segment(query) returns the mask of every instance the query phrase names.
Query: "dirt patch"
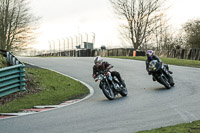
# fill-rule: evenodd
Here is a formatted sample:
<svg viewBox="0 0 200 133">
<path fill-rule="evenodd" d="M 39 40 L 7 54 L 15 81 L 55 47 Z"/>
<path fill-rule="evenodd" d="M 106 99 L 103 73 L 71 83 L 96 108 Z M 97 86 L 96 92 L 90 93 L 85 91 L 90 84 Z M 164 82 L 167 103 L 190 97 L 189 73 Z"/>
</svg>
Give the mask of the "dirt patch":
<svg viewBox="0 0 200 133">
<path fill-rule="evenodd" d="M 0 53 L 0 69 L 8 66 L 5 56 L 4 58 Z"/>
</svg>

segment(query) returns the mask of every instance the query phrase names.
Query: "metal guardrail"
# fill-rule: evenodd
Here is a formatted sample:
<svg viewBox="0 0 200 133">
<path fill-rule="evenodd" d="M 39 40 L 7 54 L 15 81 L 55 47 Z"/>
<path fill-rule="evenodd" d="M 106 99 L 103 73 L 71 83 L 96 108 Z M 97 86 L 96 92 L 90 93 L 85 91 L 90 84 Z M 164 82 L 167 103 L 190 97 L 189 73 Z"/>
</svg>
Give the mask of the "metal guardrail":
<svg viewBox="0 0 200 133">
<path fill-rule="evenodd" d="M 18 64 L 20 65 L 16 65 L 8 67 L 7 67 L 0 69 L 0 97 L 13 93 L 19 91 L 23 91 L 25 90 L 24 85 L 25 87 L 25 74 L 24 65 L 22 64 Z"/>
<path fill-rule="evenodd" d="M 0 50 L 0 54 L 4 56 L 5 58 L 6 56 L 7 62 L 11 65 L 15 65 L 22 64 L 22 62 L 20 62 L 11 52 L 3 51 L 5 50 Z"/>
<path fill-rule="evenodd" d="M 25 65 L 20 62 L 12 53 L 1 50 L 0 49 L 0 54 L 7 58 L 7 61 L 11 66 L 0 69 L 0 97 L 5 96 L 18 91 L 24 91 L 25 89 L 25 71 L 24 69 Z"/>
</svg>

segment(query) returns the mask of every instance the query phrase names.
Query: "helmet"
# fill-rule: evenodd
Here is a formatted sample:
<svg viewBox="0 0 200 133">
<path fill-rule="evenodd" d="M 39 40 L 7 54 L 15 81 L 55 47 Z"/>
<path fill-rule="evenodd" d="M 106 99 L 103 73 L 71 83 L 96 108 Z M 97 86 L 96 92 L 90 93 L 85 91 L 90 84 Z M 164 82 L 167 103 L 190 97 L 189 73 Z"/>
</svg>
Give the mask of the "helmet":
<svg viewBox="0 0 200 133">
<path fill-rule="evenodd" d="M 103 60 L 101 57 L 102 56 L 98 56 L 96 57 L 95 58 L 94 63 L 99 66 L 100 65 L 102 64 Z"/>
<path fill-rule="evenodd" d="M 149 49 L 146 53 L 148 59 L 152 59 L 153 54 L 154 56 L 154 51 L 150 50 Z"/>
</svg>

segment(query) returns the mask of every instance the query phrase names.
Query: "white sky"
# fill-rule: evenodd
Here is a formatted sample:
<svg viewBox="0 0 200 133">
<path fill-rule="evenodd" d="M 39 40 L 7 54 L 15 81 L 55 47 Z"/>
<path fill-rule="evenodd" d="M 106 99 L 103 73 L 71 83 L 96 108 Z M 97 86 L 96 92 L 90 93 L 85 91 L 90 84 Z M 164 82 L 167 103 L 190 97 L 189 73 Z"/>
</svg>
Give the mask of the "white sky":
<svg viewBox="0 0 200 133">
<path fill-rule="evenodd" d="M 48 40 L 55 40 L 57 44 L 59 38 L 62 42 L 62 38 L 71 37 L 75 38 L 75 35 L 82 34 L 83 37 L 86 38 L 86 34 L 87 32 L 90 42 L 92 37 L 92 33 L 95 33 L 95 47 L 99 47 L 102 45 L 119 46 L 121 43 L 119 39 L 118 29 L 118 25 L 116 17 L 112 14 L 112 9 L 109 3 L 109 0 L 35 0 L 31 2 L 31 6 L 35 14 L 42 17 L 39 31 L 39 35 L 37 39 L 37 43 L 35 46 L 36 48 L 41 49 L 49 48 Z M 171 22 L 175 27 L 180 28 L 180 25 L 184 23 L 189 19 L 196 18 L 200 17 L 200 0 L 170 0 L 171 7 L 168 12 L 169 17 L 171 18 Z"/>
</svg>

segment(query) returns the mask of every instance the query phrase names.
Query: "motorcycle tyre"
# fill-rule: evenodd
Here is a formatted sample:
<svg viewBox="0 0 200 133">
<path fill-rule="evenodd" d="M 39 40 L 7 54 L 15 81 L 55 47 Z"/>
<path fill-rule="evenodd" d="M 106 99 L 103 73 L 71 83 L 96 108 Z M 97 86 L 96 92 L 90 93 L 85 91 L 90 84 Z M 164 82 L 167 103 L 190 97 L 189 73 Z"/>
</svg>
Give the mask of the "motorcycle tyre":
<svg viewBox="0 0 200 133">
<path fill-rule="evenodd" d="M 125 82 L 123 80 L 123 86 L 124 86 L 122 91 L 119 92 L 121 96 L 125 97 L 126 95 L 127 97 L 128 91 L 129 90 L 127 90 Z"/>
<path fill-rule="evenodd" d="M 174 86 L 175 84 L 173 79 L 174 78 L 170 76 L 169 79 L 170 77 L 169 81 L 171 86 Z"/>
<path fill-rule="evenodd" d="M 126 95 L 127 97 L 128 91 L 126 87 L 125 86 L 122 91 L 119 92 L 121 96 L 125 97 Z"/>
<path fill-rule="evenodd" d="M 108 88 L 108 86 L 104 85 L 102 86 L 102 90 L 107 99 L 112 100 L 113 100 L 115 96 L 111 88 Z"/>
<path fill-rule="evenodd" d="M 172 88 L 171 87 L 161 75 L 160 79 L 161 83 L 168 89 Z"/>
</svg>

